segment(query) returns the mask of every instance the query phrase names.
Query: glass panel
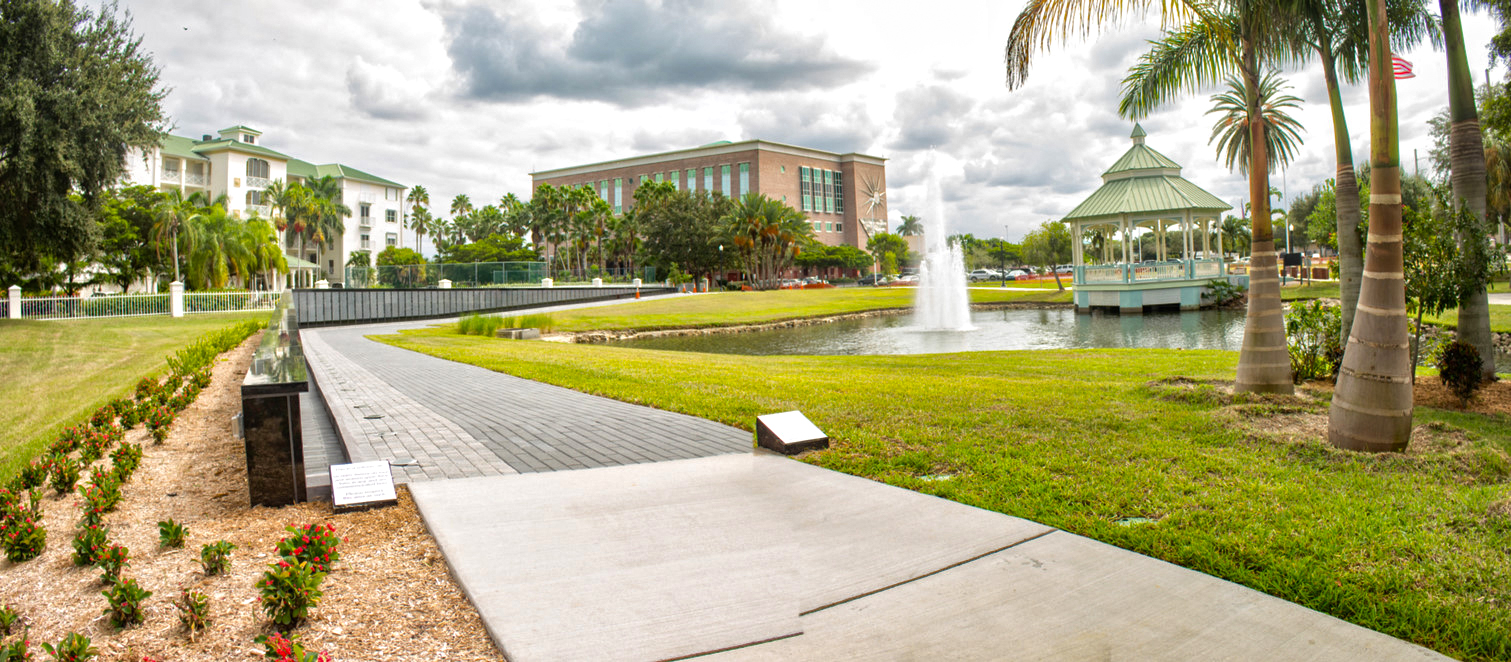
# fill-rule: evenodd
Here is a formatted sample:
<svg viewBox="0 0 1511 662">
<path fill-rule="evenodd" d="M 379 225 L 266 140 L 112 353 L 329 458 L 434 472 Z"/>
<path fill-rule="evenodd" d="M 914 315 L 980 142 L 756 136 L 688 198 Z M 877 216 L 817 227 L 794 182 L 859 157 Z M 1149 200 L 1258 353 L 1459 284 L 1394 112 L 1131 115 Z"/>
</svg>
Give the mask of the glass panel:
<svg viewBox="0 0 1511 662">
<path fill-rule="evenodd" d="M 741 163 L 739 166 L 739 191 L 743 194 L 749 191 L 749 163 Z"/>
<path fill-rule="evenodd" d="M 801 210 L 805 212 L 812 211 L 811 202 L 811 182 L 810 169 L 805 166 L 800 167 L 800 182 Z M 815 230 L 817 230 L 817 224 L 815 224 Z"/>
<path fill-rule="evenodd" d="M 833 204 L 832 171 L 823 170 L 823 207 L 820 211 L 831 213 L 834 211 Z"/>
<path fill-rule="evenodd" d="M 622 213 L 622 178 L 615 178 L 614 180 L 613 201 L 615 213 Z"/>
<path fill-rule="evenodd" d="M 730 196 L 732 188 L 731 173 L 731 165 L 724 165 L 720 166 L 721 182 L 721 191 L 725 193 L 726 196 Z"/>
<path fill-rule="evenodd" d="M 680 171 L 674 171 L 670 173 L 670 180 L 674 190 L 681 190 L 680 179 L 681 175 Z"/>
<path fill-rule="evenodd" d="M 693 192 L 696 188 L 696 169 L 686 169 L 686 181 L 688 190 Z"/>
<path fill-rule="evenodd" d="M 833 176 L 833 180 L 835 208 L 836 213 L 844 213 L 844 190 L 842 184 L 842 172 L 835 171 Z"/>
<path fill-rule="evenodd" d="M 704 167 L 703 172 L 704 179 L 703 190 L 706 192 L 713 192 L 713 168 L 709 167 Z"/>
</svg>

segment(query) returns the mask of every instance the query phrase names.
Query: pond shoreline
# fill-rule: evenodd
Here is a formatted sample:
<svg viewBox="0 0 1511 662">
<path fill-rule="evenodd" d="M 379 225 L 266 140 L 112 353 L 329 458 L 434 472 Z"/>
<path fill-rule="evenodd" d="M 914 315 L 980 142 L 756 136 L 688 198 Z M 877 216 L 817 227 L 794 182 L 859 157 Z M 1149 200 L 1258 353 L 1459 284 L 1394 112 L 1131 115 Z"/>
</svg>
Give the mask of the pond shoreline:
<svg viewBox="0 0 1511 662">
<path fill-rule="evenodd" d="M 621 331 L 590 331 L 554 334 L 541 338 L 547 341 L 586 344 L 597 344 L 621 341 L 657 338 L 746 333 L 824 324 L 848 320 L 913 313 L 913 308 L 909 306 L 877 309 L 843 314 L 798 318 L 758 324 L 648 330 L 644 331 L 629 330 Z M 1075 304 L 1068 302 L 994 302 L 971 305 L 971 311 L 978 311 L 1012 309 L 1064 309 L 1073 308 Z"/>
</svg>

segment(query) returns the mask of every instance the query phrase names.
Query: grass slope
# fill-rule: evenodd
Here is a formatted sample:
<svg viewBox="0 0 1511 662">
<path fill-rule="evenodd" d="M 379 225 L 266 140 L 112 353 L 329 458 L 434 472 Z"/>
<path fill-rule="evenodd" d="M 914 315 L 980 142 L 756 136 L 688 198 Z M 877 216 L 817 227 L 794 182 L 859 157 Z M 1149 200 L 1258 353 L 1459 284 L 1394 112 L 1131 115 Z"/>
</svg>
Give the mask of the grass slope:
<svg viewBox="0 0 1511 662">
<path fill-rule="evenodd" d="M 765 323 L 787 320 L 912 306 L 915 287 L 881 287 L 877 288 L 838 288 L 815 290 L 787 290 L 752 292 L 721 292 L 695 296 L 661 297 L 607 307 L 579 309 L 553 313 L 555 331 L 570 332 L 597 330 L 650 330 L 670 328 L 692 328 Z M 1026 292 L 971 290 L 971 298 L 974 303 L 1007 302 L 1071 302 L 1071 291 Z"/>
<path fill-rule="evenodd" d="M 1422 454 L 1369 456 L 1336 451 L 1320 440 L 1275 441 L 1252 430 L 1277 423 L 1298 404 L 1261 401 L 1228 407 L 1211 387 L 1175 389 L 1150 382 L 1174 376 L 1230 381 L 1237 354 L 1211 351 L 1121 350 L 994 352 L 912 356 L 735 356 L 485 339 L 432 329 L 379 338 L 402 347 L 612 398 L 682 412 L 751 430 L 758 414 L 799 408 L 833 438 L 833 448 L 803 458 L 826 467 L 1048 524 L 1227 579 L 1447 653 L 1477 660 L 1511 657 L 1511 584 L 1505 576 L 1511 531 L 1507 483 L 1511 421 L 1444 413 L 1434 424 L 1464 439 L 1462 447 Z M 1154 524 L 1124 527 L 1115 521 L 1125 517 L 1152 517 Z"/>
<path fill-rule="evenodd" d="M 40 453 L 62 428 L 79 422 L 107 401 L 127 394 L 141 376 L 163 370 L 172 352 L 203 334 L 259 313 L 190 315 L 179 319 L 161 316 L 68 321 L 34 321 L 0 320 L 0 392 L 0 460 L 0 480 L 8 479 L 22 463 Z"/>
</svg>

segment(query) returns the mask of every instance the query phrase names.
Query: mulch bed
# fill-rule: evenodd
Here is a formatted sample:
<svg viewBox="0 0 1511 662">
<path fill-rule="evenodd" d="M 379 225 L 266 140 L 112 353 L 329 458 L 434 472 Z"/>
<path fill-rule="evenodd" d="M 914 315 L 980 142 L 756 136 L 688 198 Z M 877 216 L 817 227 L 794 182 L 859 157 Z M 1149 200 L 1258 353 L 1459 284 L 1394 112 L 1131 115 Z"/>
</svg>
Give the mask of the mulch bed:
<svg viewBox="0 0 1511 662">
<path fill-rule="evenodd" d="M 262 659 L 262 648 L 253 638 L 273 631 L 259 604 L 255 581 L 272 560 L 287 525 L 332 521 L 345 541 L 338 549 L 342 557 L 320 587 L 325 595 L 306 623 L 296 631 L 310 650 L 324 650 L 337 660 L 504 660 L 487 636 L 479 616 L 450 577 L 444 560 L 403 488 L 398 506 L 334 515 L 328 503 L 310 503 L 280 508 L 249 507 L 242 442 L 231 435 L 231 417 L 240 411 L 240 388 L 257 335 L 215 361 L 212 384 L 179 416 L 164 444 L 155 447 L 144 428 L 129 431 L 127 441 L 144 445 L 146 453 L 138 472 L 124 487 L 120 508 L 105 518 L 111 541 L 130 548 L 130 567 L 123 573 L 154 593 L 145 602 L 145 623 L 117 630 L 102 613 L 106 605 L 98 569 L 73 566 L 71 541 L 79 514 L 77 493 L 59 496 L 49 489 L 43 502 L 47 549 L 37 559 L 17 564 L 0 559 L 0 600 L 18 608 L 29 623 L 34 658 L 43 659 L 40 642 L 56 642 L 70 631 L 92 638 L 102 660 L 140 661 L 146 655 L 162 661 Z M 209 595 L 212 624 L 191 643 L 172 603 L 185 588 Z M 229 573 L 207 578 L 198 563 L 200 545 L 223 539 L 236 545 Z M 159 549 L 157 521 L 171 518 L 188 526 L 188 542 L 183 549 Z"/>
</svg>

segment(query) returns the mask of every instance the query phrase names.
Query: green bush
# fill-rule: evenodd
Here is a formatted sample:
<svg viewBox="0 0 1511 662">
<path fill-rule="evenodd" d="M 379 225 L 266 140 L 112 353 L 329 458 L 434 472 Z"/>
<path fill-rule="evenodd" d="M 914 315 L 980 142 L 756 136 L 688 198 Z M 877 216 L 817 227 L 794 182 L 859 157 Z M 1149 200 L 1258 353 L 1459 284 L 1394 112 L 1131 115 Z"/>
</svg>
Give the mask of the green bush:
<svg viewBox="0 0 1511 662">
<path fill-rule="evenodd" d="M 120 628 L 128 625 L 142 623 L 144 615 L 141 606 L 141 602 L 152 595 L 151 591 L 145 590 L 138 585 L 135 579 L 128 578 L 113 584 L 101 593 L 106 597 L 108 605 L 102 612 L 108 616 L 113 626 Z"/>
<path fill-rule="evenodd" d="M 1437 361 L 1441 381 L 1466 405 L 1483 383 L 1481 371 L 1481 359 L 1475 346 L 1461 340 L 1455 340 L 1443 347 Z"/>
<path fill-rule="evenodd" d="M 1285 326 L 1293 379 L 1297 383 L 1312 379 L 1333 378 L 1341 366 L 1344 350 L 1342 339 L 1342 317 L 1340 308 L 1323 304 L 1320 300 L 1293 304 L 1285 316 Z"/>
<path fill-rule="evenodd" d="M 497 329 L 502 325 L 503 321 L 498 316 L 488 316 L 477 314 L 471 314 L 461 318 L 458 323 L 458 333 L 466 335 L 492 336 Z"/>
<path fill-rule="evenodd" d="M 1222 306 L 1237 300 L 1246 294 L 1247 288 L 1226 280 L 1209 281 L 1204 291 L 1213 301 L 1217 305 Z"/>
<path fill-rule="evenodd" d="M 537 328 L 544 334 L 554 327 L 554 317 L 548 313 L 534 313 L 523 315 L 513 316 L 502 318 L 503 328 L 516 329 Z"/>
</svg>

